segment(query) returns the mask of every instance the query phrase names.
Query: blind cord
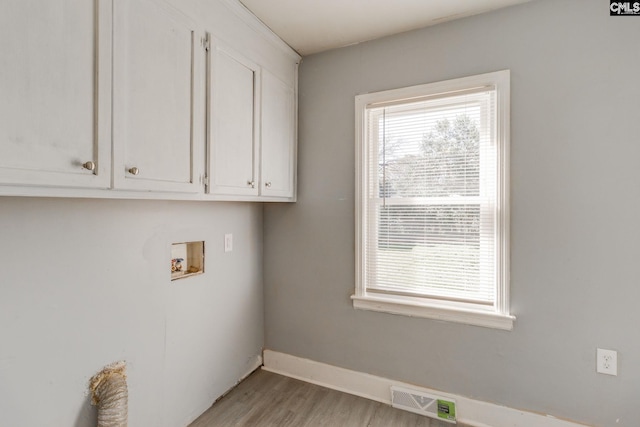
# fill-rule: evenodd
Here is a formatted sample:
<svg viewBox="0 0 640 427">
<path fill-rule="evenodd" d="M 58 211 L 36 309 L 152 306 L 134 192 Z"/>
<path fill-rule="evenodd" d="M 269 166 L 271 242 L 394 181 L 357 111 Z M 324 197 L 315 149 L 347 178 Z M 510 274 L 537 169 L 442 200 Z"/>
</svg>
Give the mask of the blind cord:
<svg viewBox="0 0 640 427">
<path fill-rule="evenodd" d="M 386 154 L 386 107 L 383 111 L 383 184 L 382 188 L 383 192 L 383 208 L 386 208 L 387 189 L 386 174 L 387 169 Z"/>
</svg>

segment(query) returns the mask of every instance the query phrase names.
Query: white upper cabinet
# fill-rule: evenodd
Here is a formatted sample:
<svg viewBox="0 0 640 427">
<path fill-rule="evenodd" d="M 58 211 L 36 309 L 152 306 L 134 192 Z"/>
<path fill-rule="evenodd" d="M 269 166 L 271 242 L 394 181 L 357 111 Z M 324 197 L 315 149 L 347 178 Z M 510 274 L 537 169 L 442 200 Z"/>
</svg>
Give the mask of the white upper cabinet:
<svg viewBox="0 0 640 427">
<path fill-rule="evenodd" d="M 293 198 L 295 194 L 295 158 L 296 154 L 295 133 L 295 94 L 294 87 L 285 83 L 266 70 L 262 72 L 262 109 L 261 132 L 261 195 L 276 197 Z"/>
<path fill-rule="evenodd" d="M 209 73 L 210 102 L 209 115 L 210 133 L 209 138 L 208 175 L 209 181 L 208 192 L 217 195 L 232 195 L 255 196 L 259 195 L 257 167 L 259 136 L 260 96 L 260 70 L 259 66 L 216 40 L 211 47 Z"/>
<path fill-rule="evenodd" d="M 295 201 L 296 174 L 296 128 L 297 64 L 301 58 L 236 0 L 177 1 L 171 0 L 0 0 L 0 195 L 193 200 Z"/>
<path fill-rule="evenodd" d="M 210 126 L 207 175 L 209 179 L 208 193 L 217 196 L 237 196 L 237 200 L 295 199 L 295 158 L 296 152 L 295 129 L 295 78 L 288 84 L 266 69 L 221 42 L 215 41 L 210 52 L 209 80 L 209 120 Z M 295 77 L 295 68 L 292 62 L 291 75 Z"/>
<path fill-rule="evenodd" d="M 204 49 L 201 45 L 201 37 L 190 20 L 161 0 L 115 0 L 113 20 L 113 98 L 114 188 L 121 189 L 180 192 L 201 192 L 202 153 L 205 130 L 203 117 L 204 89 L 202 83 Z"/>
<path fill-rule="evenodd" d="M 0 8 L 0 185 L 17 185 L 63 187 L 106 188 L 110 185 L 111 150 L 110 131 L 110 82 L 111 18 L 110 1 L 44 0 L 1 0 Z"/>
</svg>

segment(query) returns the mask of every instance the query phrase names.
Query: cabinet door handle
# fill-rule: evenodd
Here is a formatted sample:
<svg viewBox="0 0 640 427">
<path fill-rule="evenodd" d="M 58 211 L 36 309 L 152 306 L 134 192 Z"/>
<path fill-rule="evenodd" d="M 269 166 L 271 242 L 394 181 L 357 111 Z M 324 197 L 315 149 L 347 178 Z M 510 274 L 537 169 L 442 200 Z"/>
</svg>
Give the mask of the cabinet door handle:
<svg viewBox="0 0 640 427">
<path fill-rule="evenodd" d="M 247 181 L 247 185 L 251 186 L 251 188 L 255 188 L 255 181 Z"/>
<path fill-rule="evenodd" d="M 133 175 L 138 175 L 140 171 L 139 170 L 137 167 L 133 167 L 129 169 L 128 172 Z"/>
<path fill-rule="evenodd" d="M 272 185 L 272 183 L 270 182 L 266 182 L 265 185 L 266 187 L 270 188 Z"/>
<path fill-rule="evenodd" d="M 91 171 L 94 171 L 96 166 L 94 162 L 92 161 L 87 161 L 82 165 L 84 169 Z"/>
</svg>

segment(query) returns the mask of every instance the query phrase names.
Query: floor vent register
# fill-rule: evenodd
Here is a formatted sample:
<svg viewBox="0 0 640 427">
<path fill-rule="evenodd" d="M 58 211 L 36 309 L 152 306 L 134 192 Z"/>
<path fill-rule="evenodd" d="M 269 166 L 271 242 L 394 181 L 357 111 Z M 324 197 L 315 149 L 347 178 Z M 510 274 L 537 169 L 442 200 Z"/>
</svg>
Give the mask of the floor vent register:
<svg viewBox="0 0 640 427">
<path fill-rule="evenodd" d="M 455 402 L 453 399 L 435 396 L 417 390 L 413 390 L 401 387 L 391 386 L 392 403 L 392 407 L 408 411 L 433 418 L 450 423 L 455 424 L 456 420 Z"/>
</svg>

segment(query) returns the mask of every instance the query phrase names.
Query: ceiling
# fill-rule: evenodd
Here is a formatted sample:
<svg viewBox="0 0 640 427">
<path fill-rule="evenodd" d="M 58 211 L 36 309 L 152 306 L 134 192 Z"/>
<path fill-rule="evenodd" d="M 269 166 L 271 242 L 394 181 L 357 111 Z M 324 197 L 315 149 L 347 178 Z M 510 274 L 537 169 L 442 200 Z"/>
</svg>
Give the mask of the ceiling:
<svg viewBox="0 0 640 427">
<path fill-rule="evenodd" d="M 399 33 L 512 5 L 526 2 L 531 0 L 240 0 L 247 8 L 301 55 L 306 55 Z"/>
</svg>

